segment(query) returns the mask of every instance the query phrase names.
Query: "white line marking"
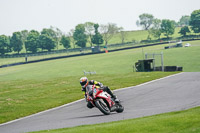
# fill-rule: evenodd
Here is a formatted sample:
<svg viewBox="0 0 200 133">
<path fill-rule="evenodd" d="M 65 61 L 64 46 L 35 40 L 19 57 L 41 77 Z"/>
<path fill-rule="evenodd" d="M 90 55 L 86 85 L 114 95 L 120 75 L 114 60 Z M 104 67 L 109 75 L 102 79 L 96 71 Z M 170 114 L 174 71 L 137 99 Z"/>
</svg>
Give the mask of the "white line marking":
<svg viewBox="0 0 200 133">
<path fill-rule="evenodd" d="M 4 123 L 0 124 L 0 126 L 6 125 L 12 123 L 22 120 L 28 118 L 39 115 L 44 113 L 58 109 L 64 107 L 74 104 L 83 100 L 85 99 L 81 99 L 70 103 L 59 106 L 51 109 L 36 113 L 37 114 L 34 114 L 24 117 L 17 119 Z"/>
<path fill-rule="evenodd" d="M 179 75 L 184 73 L 185 72 L 181 72 L 176 74 L 171 75 L 161 78 L 150 81 L 144 83 L 134 86 L 132 86 L 128 87 L 115 90 L 113 91 L 119 91 L 129 89 L 134 87 L 138 87 L 141 86 L 155 82 L 161 80 L 171 77 Z"/>
<path fill-rule="evenodd" d="M 33 117 L 44 113 L 52 111 L 58 109 L 69 106 L 70 105 L 77 103 L 84 100 L 84 98 L 67 104 L 65 104 L 61 106 L 56 107 L 51 109 L 36 113 L 37 114 L 34 114 L 24 117 L 17 119 L 4 123 L 0 124 L 0 126 L 4 126 L 5 125 L 16 122 L 24 119 Z M 167 76 L 162 78 L 158 79 L 143 83 L 144 84 L 141 84 L 134 86 L 123 88 L 121 88 L 113 91 L 119 91 L 129 89 L 135 87 L 137 87 L 152 83 L 157 81 L 165 79 L 171 77 L 176 76 L 185 72 L 182 72 L 177 74 Z"/>
</svg>

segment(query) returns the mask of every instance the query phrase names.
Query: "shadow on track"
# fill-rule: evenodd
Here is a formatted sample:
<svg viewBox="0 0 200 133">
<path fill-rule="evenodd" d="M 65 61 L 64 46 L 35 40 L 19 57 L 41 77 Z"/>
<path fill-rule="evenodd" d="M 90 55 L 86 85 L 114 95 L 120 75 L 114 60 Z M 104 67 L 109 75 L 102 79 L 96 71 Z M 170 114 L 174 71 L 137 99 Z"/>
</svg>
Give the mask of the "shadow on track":
<svg viewBox="0 0 200 133">
<path fill-rule="evenodd" d="M 70 119 L 84 118 L 89 118 L 98 117 L 96 118 L 101 117 L 108 117 L 108 116 L 117 114 L 119 114 L 114 112 L 109 115 L 100 114 L 96 115 L 90 115 L 77 117 L 69 118 Z"/>
</svg>

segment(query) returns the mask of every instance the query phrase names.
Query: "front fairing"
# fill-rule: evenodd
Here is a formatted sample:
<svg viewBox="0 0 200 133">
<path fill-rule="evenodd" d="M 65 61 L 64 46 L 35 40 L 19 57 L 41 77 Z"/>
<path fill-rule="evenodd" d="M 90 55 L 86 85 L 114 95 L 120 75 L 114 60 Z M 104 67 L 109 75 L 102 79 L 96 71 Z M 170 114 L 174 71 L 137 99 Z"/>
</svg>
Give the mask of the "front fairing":
<svg viewBox="0 0 200 133">
<path fill-rule="evenodd" d="M 106 92 L 103 91 L 96 96 L 98 98 L 100 98 L 105 99 L 109 104 L 110 108 L 111 107 L 116 103 L 114 102 L 113 102 L 110 95 Z"/>
<path fill-rule="evenodd" d="M 86 92 L 88 96 L 88 100 L 93 102 L 95 99 L 100 99 L 98 98 L 104 99 L 108 102 L 110 107 L 111 107 L 116 103 L 111 100 L 111 96 L 106 92 L 102 90 L 101 90 L 94 85 L 88 85 L 86 88 Z"/>
</svg>

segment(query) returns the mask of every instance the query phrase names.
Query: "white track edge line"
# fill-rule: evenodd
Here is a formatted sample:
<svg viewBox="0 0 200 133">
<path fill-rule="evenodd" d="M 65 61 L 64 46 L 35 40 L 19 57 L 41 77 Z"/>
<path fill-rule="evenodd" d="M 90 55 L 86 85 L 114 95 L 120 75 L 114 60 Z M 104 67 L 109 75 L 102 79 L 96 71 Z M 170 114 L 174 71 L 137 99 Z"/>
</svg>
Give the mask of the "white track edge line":
<svg viewBox="0 0 200 133">
<path fill-rule="evenodd" d="M 84 100 L 84 98 L 79 100 L 78 100 L 70 103 L 59 106 L 54 108 L 50 109 L 40 112 L 38 112 L 38 113 L 27 116 L 17 119 L 10 121 L 9 121 L 5 123 L 0 124 L 0 126 L 2 126 L 12 123 L 22 120 L 28 118 L 42 114 L 47 112 L 62 108 L 63 107 L 65 107 L 79 102 L 83 100 Z M 152 83 L 157 81 L 165 79 L 171 77 L 176 76 L 185 72 L 180 72 L 182 73 L 179 73 L 171 75 L 161 78 L 146 82 L 138 85 L 124 88 L 119 88 L 121 89 L 114 90 L 114 92 L 128 89 L 135 87 L 137 87 Z"/>
<path fill-rule="evenodd" d="M 74 104 L 83 100 L 85 99 L 81 99 L 70 103 L 59 106 L 54 108 L 39 112 L 31 115 L 27 116 L 17 119 L 10 121 L 9 121 L 5 123 L 0 124 L 0 126 L 6 125 L 12 123 L 22 120 L 28 118 L 42 114 L 47 112 L 62 108 L 63 107 L 64 107 Z"/>
<path fill-rule="evenodd" d="M 129 89 L 134 87 L 138 87 L 141 86 L 155 82 L 161 80 L 171 77 L 173 77 L 184 73 L 185 72 L 182 72 L 175 74 L 164 77 L 153 80 L 147 82 L 137 85 L 123 88 L 121 88 L 113 91 L 119 91 Z"/>
</svg>

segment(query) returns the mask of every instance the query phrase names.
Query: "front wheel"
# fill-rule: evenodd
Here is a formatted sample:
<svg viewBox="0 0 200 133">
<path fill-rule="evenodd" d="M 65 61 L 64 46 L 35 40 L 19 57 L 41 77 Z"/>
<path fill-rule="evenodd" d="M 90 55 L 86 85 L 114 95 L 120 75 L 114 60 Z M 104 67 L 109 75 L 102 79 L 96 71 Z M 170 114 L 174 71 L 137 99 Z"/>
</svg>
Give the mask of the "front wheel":
<svg viewBox="0 0 200 133">
<path fill-rule="evenodd" d="M 103 114 L 108 115 L 110 114 L 110 110 L 106 103 L 102 100 L 104 99 L 97 99 L 95 102 L 96 107 L 100 110 Z"/>
</svg>

